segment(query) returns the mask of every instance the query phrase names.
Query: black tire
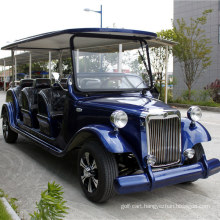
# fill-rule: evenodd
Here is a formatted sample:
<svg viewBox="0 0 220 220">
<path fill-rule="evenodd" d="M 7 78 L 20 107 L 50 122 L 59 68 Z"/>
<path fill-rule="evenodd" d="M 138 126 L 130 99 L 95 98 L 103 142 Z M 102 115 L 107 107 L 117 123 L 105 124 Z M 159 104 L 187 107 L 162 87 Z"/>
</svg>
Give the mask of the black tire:
<svg viewBox="0 0 220 220">
<path fill-rule="evenodd" d="M 78 177 L 82 188 L 85 194 L 88 199 L 94 202 L 100 203 L 106 201 L 115 195 L 114 183 L 114 179 L 118 176 L 118 169 L 117 164 L 115 158 L 112 153 L 108 152 L 99 142 L 93 140 L 86 143 L 84 143 L 78 155 L 77 167 L 78 171 Z"/>
<path fill-rule="evenodd" d="M 16 142 L 17 138 L 18 138 L 18 134 L 12 130 L 11 129 L 9 125 L 9 122 L 7 114 L 5 113 L 3 116 L 2 122 L 2 126 L 3 134 L 4 138 L 7 143 L 12 143 Z"/>
</svg>

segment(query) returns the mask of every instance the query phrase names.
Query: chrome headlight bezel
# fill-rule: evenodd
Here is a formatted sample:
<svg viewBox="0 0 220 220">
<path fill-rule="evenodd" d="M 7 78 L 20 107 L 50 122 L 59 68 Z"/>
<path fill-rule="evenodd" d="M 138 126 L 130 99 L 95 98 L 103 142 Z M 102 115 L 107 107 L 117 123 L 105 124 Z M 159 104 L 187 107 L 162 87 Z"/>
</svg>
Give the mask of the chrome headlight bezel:
<svg viewBox="0 0 220 220">
<path fill-rule="evenodd" d="M 200 120 L 202 116 L 202 110 L 197 106 L 192 106 L 188 109 L 187 113 L 187 117 L 192 121 L 195 122 Z"/>
<path fill-rule="evenodd" d="M 113 127 L 116 128 L 124 128 L 127 124 L 128 120 L 128 116 L 127 115 L 124 111 L 121 110 L 117 110 L 113 112 L 110 117 L 110 121 Z"/>
</svg>

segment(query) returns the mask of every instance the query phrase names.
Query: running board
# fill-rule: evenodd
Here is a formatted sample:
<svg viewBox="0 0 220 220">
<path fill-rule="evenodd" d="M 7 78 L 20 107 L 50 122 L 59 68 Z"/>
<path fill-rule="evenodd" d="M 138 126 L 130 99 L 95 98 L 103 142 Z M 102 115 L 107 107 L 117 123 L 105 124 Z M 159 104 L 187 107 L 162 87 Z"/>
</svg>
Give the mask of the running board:
<svg viewBox="0 0 220 220">
<path fill-rule="evenodd" d="M 54 155 L 60 157 L 64 156 L 66 153 L 67 152 L 63 151 L 60 149 L 51 144 L 48 143 L 42 140 L 34 135 L 29 133 L 29 132 L 22 130 L 18 127 L 17 126 L 13 127 L 10 123 L 10 128 L 14 131 L 30 139 L 41 146 L 41 148 L 42 148 L 48 151 Z"/>
</svg>

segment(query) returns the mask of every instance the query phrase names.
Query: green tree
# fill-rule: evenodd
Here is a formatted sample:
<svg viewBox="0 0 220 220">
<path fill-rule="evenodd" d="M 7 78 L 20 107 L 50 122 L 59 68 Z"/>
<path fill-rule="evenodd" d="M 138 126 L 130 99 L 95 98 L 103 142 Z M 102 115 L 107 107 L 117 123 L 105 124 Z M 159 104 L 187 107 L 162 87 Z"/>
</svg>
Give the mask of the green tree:
<svg viewBox="0 0 220 220">
<path fill-rule="evenodd" d="M 31 71 L 45 71 L 49 68 L 47 68 L 48 64 L 48 62 L 38 61 L 40 62 L 36 62 L 32 63 L 31 69 L 33 70 Z M 21 64 L 23 65 L 19 65 L 17 71 L 19 73 L 27 73 L 28 75 L 29 71 L 29 64 Z"/>
<path fill-rule="evenodd" d="M 64 75 L 68 75 L 72 73 L 73 72 L 72 69 L 72 62 L 71 58 L 66 58 L 62 60 L 62 67 L 63 73 Z M 57 60 L 53 60 L 54 65 L 53 66 L 53 71 L 55 72 L 59 72 L 59 61 Z"/>
<path fill-rule="evenodd" d="M 161 31 L 162 35 L 165 39 L 173 40 L 179 43 L 173 47 L 173 54 L 179 63 L 184 75 L 184 81 L 188 89 L 188 100 L 192 99 L 191 98 L 191 93 L 192 87 L 194 83 L 201 75 L 207 68 L 207 67 L 211 65 L 211 57 L 210 55 L 211 51 L 211 47 L 210 45 L 211 41 L 205 35 L 205 31 L 203 27 L 207 22 L 207 17 L 212 12 L 212 8 L 203 12 L 201 17 L 195 18 L 190 18 L 189 24 L 182 18 L 175 21 L 173 25 L 173 29 L 169 30 L 165 30 Z"/>
<path fill-rule="evenodd" d="M 79 59 L 79 72 L 103 72 L 108 71 L 108 70 L 113 68 L 113 66 L 117 64 L 118 56 L 118 54 L 116 53 L 100 53 L 96 54 L 94 53 L 90 53 L 92 54 L 82 55 Z"/>
<path fill-rule="evenodd" d="M 162 82 L 164 75 L 165 66 L 166 58 L 166 47 L 164 46 L 161 46 L 157 47 L 152 47 L 150 48 L 151 62 L 151 67 L 152 65 L 154 79 L 155 79 L 157 84 L 158 84 L 160 95 L 162 92 Z M 172 48 L 170 47 L 168 47 L 168 59 L 169 57 L 169 56 L 172 52 Z M 157 33 L 157 36 L 162 38 L 163 36 L 163 31 Z"/>
</svg>

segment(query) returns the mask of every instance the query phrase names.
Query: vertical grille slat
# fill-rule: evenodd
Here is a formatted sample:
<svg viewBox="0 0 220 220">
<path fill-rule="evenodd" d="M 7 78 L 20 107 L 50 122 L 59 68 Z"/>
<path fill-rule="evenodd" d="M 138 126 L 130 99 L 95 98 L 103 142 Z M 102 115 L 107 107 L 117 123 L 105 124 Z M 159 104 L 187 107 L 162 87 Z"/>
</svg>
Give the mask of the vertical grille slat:
<svg viewBox="0 0 220 220">
<path fill-rule="evenodd" d="M 155 166 L 165 165 L 179 162 L 180 160 L 180 122 L 179 117 L 169 117 L 171 118 L 154 119 L 150 119 L 148 122 L 148 136 L 149 134 L 148 148 L 149 154 L 155 155 L 157 160 Z"/>
</svg>

